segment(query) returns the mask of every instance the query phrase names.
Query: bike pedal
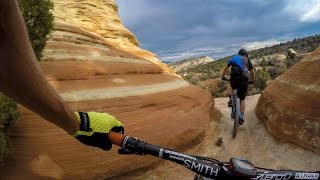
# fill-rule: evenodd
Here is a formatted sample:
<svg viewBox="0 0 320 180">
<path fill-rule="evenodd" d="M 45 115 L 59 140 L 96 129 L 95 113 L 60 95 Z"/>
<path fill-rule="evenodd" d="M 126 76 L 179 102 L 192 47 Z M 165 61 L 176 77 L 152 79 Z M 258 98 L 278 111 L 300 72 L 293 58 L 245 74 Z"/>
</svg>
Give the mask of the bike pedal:
<svg viewBox="0 0 320 180">
<path fill-rule="evenodd" d="M 235 118 L 235 113 L 231 113 L 230 117 L 233 119 Z"/>
</svg>

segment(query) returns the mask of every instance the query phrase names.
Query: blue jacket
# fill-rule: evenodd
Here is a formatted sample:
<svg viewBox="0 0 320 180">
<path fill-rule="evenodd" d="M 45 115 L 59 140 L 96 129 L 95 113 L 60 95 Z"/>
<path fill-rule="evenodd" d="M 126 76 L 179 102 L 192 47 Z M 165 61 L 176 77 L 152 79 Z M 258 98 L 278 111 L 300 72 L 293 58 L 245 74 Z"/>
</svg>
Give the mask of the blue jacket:
<svg viewBox="0 0 320 180">
<path fill-rule="evenodd" d="M 248 57 L 239 55 L 234 55 L 229 61 L 227 65 L 232 67 L 231 70 L 231 76 L 244 76 L 248 78 L 249 74 L 249 71 L 253 69 L 253 66 L 251 62 Z"/>
</svg>

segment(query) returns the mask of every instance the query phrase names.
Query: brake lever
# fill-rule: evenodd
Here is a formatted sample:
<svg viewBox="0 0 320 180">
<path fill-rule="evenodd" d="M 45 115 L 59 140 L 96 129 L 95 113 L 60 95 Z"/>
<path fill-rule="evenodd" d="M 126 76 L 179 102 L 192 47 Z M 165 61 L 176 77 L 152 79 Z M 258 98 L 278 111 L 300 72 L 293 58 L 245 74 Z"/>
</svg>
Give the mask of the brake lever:
<svg viewBox="0 0 320 180">
<path fill-rule="evenodd" d="M 118 149 L 118 153 L 121 154 L 125 154 L 123 155 L 130 154 L 145 155 L 144 151 L 146 143 L 137 138 L 128 138 L 123 140 L 126 142 L 130 142 L 128 143 L 129 144 L 125 143 L 125 148 Z"/>
<path fill-rule="evenodd" d="M 228 168 L 223 165 L 221 166 L 224 171 L 224 172 L 227 176 L 232 177 L 233 175 L 232 171 Z"/>
<path fill-rule="evenodd" d="M 127 149 L 125 149 L 121 148 L 123 149 L 118 149 L 118 154 L 125 155 L 134 154 L 136 153 Z"/>
</svg>

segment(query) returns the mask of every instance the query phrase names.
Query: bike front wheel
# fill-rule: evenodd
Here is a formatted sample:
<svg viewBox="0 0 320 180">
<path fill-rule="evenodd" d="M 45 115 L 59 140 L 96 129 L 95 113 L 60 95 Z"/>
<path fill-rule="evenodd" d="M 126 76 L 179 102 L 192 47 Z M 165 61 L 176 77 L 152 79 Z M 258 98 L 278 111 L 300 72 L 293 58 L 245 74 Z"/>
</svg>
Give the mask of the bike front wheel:
<svg viewBox="0 0 320 180">
<path fill-rule="evenodd" d="M 233 137 L 234 139 L 237 135 L 237 130 L 239 125 L 240 111 L 240 100 L 238 97 L 236 100 L 236 106 L 235 115 L 234 122 L 233 133 Z"/>
</svg>

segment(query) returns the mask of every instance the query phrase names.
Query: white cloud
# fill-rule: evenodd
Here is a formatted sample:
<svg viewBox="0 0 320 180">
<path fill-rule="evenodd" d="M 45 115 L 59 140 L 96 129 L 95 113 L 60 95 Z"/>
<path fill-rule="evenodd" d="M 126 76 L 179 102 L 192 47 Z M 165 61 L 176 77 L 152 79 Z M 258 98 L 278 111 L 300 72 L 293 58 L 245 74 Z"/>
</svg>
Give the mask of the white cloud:
<svg viewBox="0 0 320 180">
<path fill-rule="evenodd" d="M 191 27 L 192 28 L 186 30 L 187 33 L 194 34 L 206 34 L 213 33 L 214 31 L 212 27 L 209 27 L 205 25 L 201 24 L 199 25 L 195 25 L 197 26 Z"/>
<path fill-rule="evenodd" d="M 116 0 L 116 2 L 118 6 L 118 13 L 121 19 L 126 26 L 132 26 L 136 24 L 143 23 L 151 19 L 155 19 L 160 16 L 160 17 L 164 15 L 169 13 L 168 9 L 164 7 L 160 6 L 147 0 L 132 1 L 124 0 Z"/>
<path fill-rule="evenodd" d="M 242 45 L 242 47 L 246 48 L 248 50 L 253 50 L 257 49 L 271 46 L 277 44 L 281 43 L 280 41 L 272 39 L 264 41 L 261 41 L 247 42 Z"/>
<path fill-rule="evenodd" d="M 212 57 L 218 55 L 222 53 L 223 55 L 228 50 L 224 48 L 218 48 L 206 47 L 202 47 L 204 48 L 200 48 L 189 50 L 183 50 L 174 52 L 166 51 L 167 54 L 159 58 L 166 61 L 171 61 L 171 62 L 183 60 L 189 58 L 205 56 L 209 56 Z"/>
<path fill-rule="evenodd" d="M 297 0 L 285 0 L 286 5 L 285 6 L 283 10 L 286 14 L 287 13 L 297 19 L 301 22 L 315 22 L 320 21 L 320 0 L 305 0 L 301 1 Z"/>
</svg>

